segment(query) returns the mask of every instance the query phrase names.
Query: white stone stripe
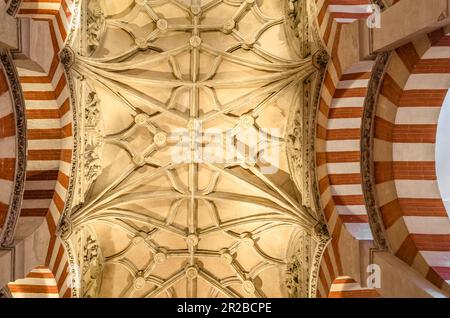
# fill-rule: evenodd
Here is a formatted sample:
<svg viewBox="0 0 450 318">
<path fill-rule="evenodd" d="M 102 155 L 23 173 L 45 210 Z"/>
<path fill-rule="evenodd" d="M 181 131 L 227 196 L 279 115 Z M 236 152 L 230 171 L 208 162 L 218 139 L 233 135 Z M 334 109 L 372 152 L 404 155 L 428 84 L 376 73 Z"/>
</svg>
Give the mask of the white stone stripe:
<svg viewBox="0 0 450 318">
<path fill-rule="evenodd" d="M 63 6 L 62 5 L 59 11 L 60 18 L 63 24 L 63 26 L 66 31 L 66 33 L 69 27 L 69 23 L 71 22 L 69 22 L 64 10 Z"/>
<path fill-rule="evenodd" d="M 419 251 L 419 252 L 424 258 L 430 267 L 450 267 L 450 252 L 430 251 Z"/>
<path fill-rule="evenodd" d="M 55 272 L 55 277 L 57 282 L 59 281 L 63 273 L 64 268 L 67 263 L 67 258 L 66 253 L 63 253 L 63 255 L 60 263 L 58 268 Z M 66 269 L 69 270 L 69 268 Z"/>
<path fill-rule="evenodd" d="M 331 187 L 331 191 L 332 195 L 337 195 L 335 196 L 344 195 L 362 195 L 362 188 L 361 184 L 346 184 L 344 185 L 332 185 Z"/>
<path fill-rule="evenodd" d="M 12 293 L 13 298 L 60 298 L 59 294 L 51 293 Z"/>
<path fill-rule="evenodd" d="M 63 173 L 67 175 L 65 176 L 70 176 L 71 166 L 71 164 L 64 161 L 62 161 L 60 162 L 60 166 L 59 170 Z"/>
<path fill-rule="evenodd" d="M 52 79 L 52 84 L 54 88 L 56 88 L 62 76 L 66 76 L 64 74 L 63 68 L 60 63 L 59 63 L 55 71 L 55 73 Z"/>
<path fill-rule="evenodd" d="M 336 174 L 355 173 L 360 173 L 360 163 L 358 162 L 351 163 L 345 162 L 347 163 L 328 163 L 327 166 L 329 175 L 330 174 Z"/>
<path fill-rule="evenodd" d="M 358 79 L 354 80 L 348 80 L 340 81 L 337 86 L 336 88 L 339 89 L 343 89 L 360 88 L 364 88 L 368 87 L 369 81 L 369 79 Z"/>
<path fill-rule="evenodd" d="M 336 208 L 339 214 L 342 215 L 364 215 L 367 213 L 366 210 L 366 206 L 364 205 L 350 205 L 344 206 L 340 205 L 336 205 Z"/>
<path fill-rule="evenodd" d="M 58 237 L 55 241 L 54 247 L 53 248 L 52 255 L 49 262 L 49 268 L 52 269 L 54 267 L 56 260 L 59 249 L 61 245 L 59 238 Z"/>
<path fill-rule="evenodd" d="M 404 216 L 403 218 L 407 227 L 408 227 L 410 233 L 417 234 L 450 234 L 450 219 L 447 217 L 432 217 L 410 216 Z"/>
<path fill-rule="evenodd" d="M 450 73 L 442 73 L 444 74 L 438 73 L 440 74 L 411 74 L 405 86 L 404 90 L 427 89 L 440 89 L 447 90 L 450 86 Z"/>
<path fill-rule="evenodd" d="M 49 150 L 47 149 L 55 150 L 62 149 L 61 145 L 62 143 L 62 139 L 42 139 L 40 140 L 29 140 L 29 149 L 32 150 Z"/>
<path fill-rule="evenodd" d="M 360 149 L 360 141 L 358 140 L 329 140 L 331 141 L 326 141 L 326 152 L 333 152 L 352 151 L 359 151 Z"/>
<path fill-rule="evenodd" d="M 26 109 L 31 109 L 35 110 L 44 109 L 59 109 L 59 107 L 56 101 L 57 100 L 27 100 L 25 101 L 26 107 Z"/>
<path fill-rule="evenodd" d="M 56 192 L 63 201 L 67 193 L 67 189 L 62 186 L 58 181 L 55 186 L 55 190 Z"/>
<path fill-rule="evenodd" d="M 64 40 L 66 39 L 63 39 L 61 33 L 60 33 L 58 24 L 56 16 L 52 16 L 50 19 L 53 21 L 53 25 L 54 31 L 56 35 L 56 37 L 58 44 L 58 50 L 60 50 L 64 45 Z"/>
<path fill-rule="evenodd" d="M 362 289 L 360 285 L 357 283 L 333 283 L 330 288 L 330 292 L 351 291 L 356 290 L 360 290 Z"/>
<path fill-rule="evenodd" d="M 53 273 L 47 268 L 35 268 L 29 272 L 36 273 L 46 273 L 44 274 Z"/>
<path fill-rule="evenodd" d="M 329 119 L 328 122 L 328 129 L 348 129 L 361 128 L 361 118 L 340 118 L 338 119 Z"/>
<path fill-rule="evenodd" d="M 435 144 L 415 143 L 393 143 L 393 151 L 394 161 L 435 161 Z"/>
<path fill-rule="evenodd" d="M 433 46 L 435 47 L 430 47 L 425 53 L 422 58 L 423 59 L 443 59 L 450 58 L 450 47 L 448 46 Z"/>
<path fill-rule="evenodd" d="M 352 23 L 358 19 L 352 18 L 335 18 L 335 21 L 338 23 L 347 24 Z"/>
<path fill-rule="evenodd" d="M 332 4 L 328 6 L 330 12 L 334 12 L 355 13 L 359 13 L 363 14 L 372 12 L 371 6 L 366 4 L 346 5 Z"/>
<path fill-rule="evenodd" d="M 370 228 L 369 224 L 365 222 L 366 223 L 345 223 L 346 228 L 352 236 L 359 240 L 372 240 L 373 238 Z"/>
<path fill-rule="evenodd" d="M 352 66 L 346 70 L 345 70 L 344 74 L 345 74 L 366 73 L 371 71 L 373 67 L 374 63 L 373 61 L 362 61 Z M 367 87 L 369 82 L 369 81 L 367 78 Z"/>
<path fill-rule="evenodd" d="M 23 91 L 26 92 L 36 92 L 34 91 L 43 92 L 52 92 L 55 90 L 54 89 L 51 83 L 21 83 Z"/>
<path fill-rule="evenodd" d="M 347 107 L 363 107 L 365 98 L 363 97 L 347 97 L 345 98 L 334 98 L 331 103 L 330 108 Z"/>
<path fill-rule="evenodd" d="M 398 198 L 419 198 L 440 199 L 440 193 L 438 187 L 437 182 L 433 180 L 395 180 L 395 183 L 397 191 Z"/>
<path fill-rule="evenodd" d="M 63 89 L 61 93 L 57 98 L 56 101 L 59 106 L 58 108 L 69 98 L 69 94 L 68 89 Z"/>
<path fill-rule="evenodd" d="M 49 210 L 50 211 L 54 224 L 58 224 L 59 219 L 60 217 L 60 213 L 56 206 L 54 202 L 53 201 L 50 203 Z"/>
<path fill-rule="evenodd" d="M 23 1 L 20 8 L 23 9 L 38 9 L 49 10 L 47 9 L 54 10 L 59 10 L 59 9 L 61 5 L 60 3 L 46 2 L 27 2 Z"/>
<path fill-rule="evenodd" d="M 55 286 L 56 284 L 56 282 L 54 278 L 39 278 L 26 277 L 26 278 L 17 280 L 13 283 L 10 284 L 13 285 L 25 285 L 44 286 Z"/>
<path fill-rule="evenodd" d="M 399 107 L 397 110 L 397 115 L 395 121 L 396 124 L 437 124 L 440 112 L 440 107 Z"/>
<path fill-rule="evenodd" d="M 56 129 L 61 128 L 61 121 L 58 117 L 58 119 L 28 119 L 27 122 L 27 129 Z"/>
<path fill-rule="evenodd" d="M 36 208 L 43 209 L 43 208 L 47 209 L 49 206 L 52 200 L 53 199 L 27 199 L 22 201 L 22 209 L 32 209 Z"/>
<path fill-rule="evenodd" d="M 20 67 L 17 67 L 17 69 L 19 77 L 44 77 L 48 75 L 44 72 L 28 69 Z"/>
<path fill-rule="evenodd" d="M 36 171 L 49 170 L 57 170 L 59 169 L 60 161 L 58 160 L 33 160 L 27 162 L 27 171 L 31 171 L 38 170 Z"/>
</svg>

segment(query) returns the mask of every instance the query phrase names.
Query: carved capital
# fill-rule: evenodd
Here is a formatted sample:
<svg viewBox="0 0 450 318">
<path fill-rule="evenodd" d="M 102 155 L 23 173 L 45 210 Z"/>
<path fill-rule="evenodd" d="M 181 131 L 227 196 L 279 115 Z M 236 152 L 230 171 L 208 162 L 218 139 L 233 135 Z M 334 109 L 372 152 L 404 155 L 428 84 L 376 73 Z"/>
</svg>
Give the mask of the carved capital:
<svg viewBox="0 0 450 318">
<path fill-rule="evenodd" d="M 313 62 L 314 66 L 318 69 L 324 69 L 326 68 L 329 61 L 329 57 L 328 52 L 324 49 L 322 48 L 320 49 L 314 53 L 313 58 Z"/>
<path fill-rule="evenodd" d="M 315 227 L 314 228 L 314 238 L 319 242 L 326 242 L 330 239 L 330 235 L 327 228 L 326 224 L 322 223 L 317 223 Z"/>
<path fill-rule="evenodd" d="M 72 232 L 72 225 L 70 220 L 68 216 L 67 215 L 63 215 L 60 219 L 57 228 L 57 235 L 61 237 L 61 239 L 66 240 L 71 236 Z"/>
<path fill-rule="evenodd" d="M 66 71 L 70 70 L 75 61 L 75 55 L 74 51 L 69 47 L 67 46 L 63 48 L 59 54 L 60 61 L 66 70 Z"/>
</svg>

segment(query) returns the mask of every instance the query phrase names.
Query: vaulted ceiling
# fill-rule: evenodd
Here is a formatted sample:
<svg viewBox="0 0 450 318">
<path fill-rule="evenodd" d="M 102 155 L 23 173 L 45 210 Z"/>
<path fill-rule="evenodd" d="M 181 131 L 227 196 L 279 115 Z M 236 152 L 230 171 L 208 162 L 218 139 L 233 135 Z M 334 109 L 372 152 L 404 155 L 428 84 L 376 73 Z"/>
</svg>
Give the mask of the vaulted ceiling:
<svg viewBox="0 0 450 318">
<path fill-rule="evenodd" d="M 71 71 L 79 115 L 79 150 L 82 155 L 77 183 L 78 190 L 70 217 L 72 235 L 68 238 L 80 259 L 83 296 L 180 297 L 286 297 L 297 291 L 288 288 L 287 266 L 298 249 L 302 249 L 308 264 L 313 257 L 316 245 L 310 235 L 320 218 L 314 212 L 302 204 L 302 195 L 294 181 L 289 138 L 294 129 L 295 116 L 304 103 L 300 95 L 304 81 L 317 71 L 310 56 L 300 53 L 300 42 L 291 26 L 289 15 L 295 13 L 285 3 L 271 1 L 191 0 L 155 1 L 138 0 L 134 1 L 90 1 L 80 22 L 81 28 L 73 42 L 74 59 Z M 304 279 L 309 280 L 307 268 Z"/>
<path fill-rule="evenodd" d="M 448 92 L 450 17 L 448 0 L 329 0 L 11 0 L 0 3 L 0 29 L 0 185 L 3 191 L 0 197 L 0 288 L 0 297 L 380 297 L 449 297 L 449 220 L 439 192 L 435 166 L 436 134 L 440 109 Z"/>
</svg>

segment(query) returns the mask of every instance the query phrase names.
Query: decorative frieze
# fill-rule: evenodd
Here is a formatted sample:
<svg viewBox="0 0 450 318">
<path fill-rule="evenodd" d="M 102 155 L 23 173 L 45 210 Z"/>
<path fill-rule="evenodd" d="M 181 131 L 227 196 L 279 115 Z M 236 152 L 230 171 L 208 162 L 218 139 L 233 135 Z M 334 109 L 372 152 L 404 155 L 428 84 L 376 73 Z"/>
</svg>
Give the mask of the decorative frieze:
<svg viewBox="0 0 450 318">
<path fill-rule="evenodd" d="M 378 249 L 385 250 L 389 249 L 388 242 L 385 231 L 384 225 L 380 211 L 376 201 L 375 192 L 376 187 L 374 177 L 374 131 L 376 108 L 378 103 L 378 99 L 383 82 L 384 75 L 390 59 L 391 52 L 385 52 L 377 55 L 376 61 L 372 71 L 372 75 L 370 80 L 367 94 L 364 105 L 364 110 L 362 120 L 361 143 L 361 169 L 363 182 L 362 185 L 369 222 L 374 239 L 375 244 Z"/>
<path fill-rule="evenodd" d="M 100 44 L 101 39 L 106 28 L 106 22 L 105 15 L 102 9 L 98 0 L 92 0 L 88 2 L 87 11 L 87 25 L 86 30 L 87 42 L 87 46 L 90 53 L 94 52 Z"/>
<path fill-rule="evenodd" d="M 25 104 L 22 90 L 16 68 L 15 69 L 12 56 L 8 50 L 0 51 L 0 61 L 7 79 L 13 104 L 13 108 L 16 127 L 16 162 L 14 178 L 14 185 L 5 222 L 0 234 L 0 247 L 12 247 L 14 240 L 14 235 L 20 215 L 21 208 L 25 185 L 27 154 L 27 134 L 25 108 Z"/>
</svg>

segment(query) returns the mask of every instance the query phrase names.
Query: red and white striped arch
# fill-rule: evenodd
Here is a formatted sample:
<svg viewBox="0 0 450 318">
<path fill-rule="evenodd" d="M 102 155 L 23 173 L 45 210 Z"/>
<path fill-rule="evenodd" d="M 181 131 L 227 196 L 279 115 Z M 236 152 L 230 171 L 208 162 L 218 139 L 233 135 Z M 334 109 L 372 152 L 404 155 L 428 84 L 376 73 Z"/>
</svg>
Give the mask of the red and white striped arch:
<svg viewBox="0 0 450 318">
<path fill-rule="evenodd" d="M 362 188 L 361 168 L 360 161 L 361 120 L 365 99 L 373 65 L 373 61 L 362 61 L 342 71 L 341 60 L 338 50 L 342 24 L 336 24 L 336 31 L 331 53 L 331 58 L 325 75 L 320 98 L 317 123 L 316 154 L 317 175 L 319 182 L 319 190 L 326 221 L 332 238 L 322 260 L 319 276 L 318 296 L 326 297 L 333 281 L 336 277 L 346 275 L 341 257 L 346 257 L 346 251 L 341 251 L 341 243 L 350 240 L 371 240 L 372 236 L 368 219 Z"/>
<path fill-rule="evenodd" d="M 15 119 L 12 100 L 10 95 L 8 83 L 1 65 L 0 63 L 0 190 L 0 229 L 2 228 L 6 220 L 10 204 L 11 196 L 13 191 L 16 161 L 16 142 Z"/>
<path fill-rule="evenodd" d="M 450 85 L 450 34 L 445 34 L 443 30 L 438 30 L 421 39 L 397 49 L 393 54 L 382 88 L 375 120 L 375 143 L 374 147 L 375 175 L 377 197 L 390 245 L 394 254 L 415 269 L 435 285 L 448 291 L 450 280 L 450 222 L 439 192 L 436 175 L 435 160 L 436 132 L 440 110 Z"/>
<path fill-rule="evenodd" d="M 23 279 L 19 279 L 14 282 L 9 283 L 8 286 L 9 289 L 13 298 L 60 298 L 59 291 L 54 275 L 51 270 L 44 266 L 41 266 L 34 269 Z"/>
<path fill-rule="evenodd" d="M 374 289 L 364 288 L 359 285 L 354 279 L 348 276 L 342 276 L 336 278 L 333 282 L 329 291 L 328 298 L 381 298 L 380 294 Z"/>
<path fill-rule="evenodd" d="M 50 236 L 46 265 L 53 273 L 61 297 L 71 297 L 70 280 L 68 268 L 68 258 L 63 246 L 56 236 L 56 226 L 63 211 L 69 184 L 70 169 L 72 159 L 73 139 L 72 112 L 69 97 L 69 91 L 62 64 L 60 63 L 58 54 L 64 46 L 69 31 L 72 16 L 73 0 L 23 0 L 17 14 L 17 18 L 28 18 L 47 25 L 51 46 L 48 52 L 49 66 L 47 70 L 43 72 L 32 70 L 17 64 L 20 81 L 24 95 L 27 121 L 28 147 L 28 157 L 24 199 L 22 204 L 21 217 L 42 217 L 47 223 Z"/>
<path fill-rule="evenodd" d="M 342 26 L 347 23 L 353 22 L 357 19 L 366 19 L 371 13 L 371 0 L 316 0 L 318 24 L 323 41 L 330 54 L 330 60 L 325 75 L 320 98 L 317 126 L 316 153 L 317 172 L 321 201 L 332 240 L 323 256 L 319 274 L 318 297 L 327 297 L 333 282 L 337 277 L 347 275 L 343 260 L 346 256 L 346 250 L 341 250 L 343 242 L 357 240 L 371 240 L 372 238 L 362 187 L 360 139 L 361 141 L 361 123 L 364 105 L 374 62 L 370 61 L 361 61 L 343 68 L 341 61 L 346 58 L 339 49 L 341 42 Z"/>
<path fill-rule="evenodd" d="M 358 19 L 366 18 L 372 14 L 371 0 L 315 0 L 316 4 L 317 24 L 318 22 L 319 33 L 326 47 L 327 47 L 331 50 L 337 31 L 338 33 L 339 24 L 353 22 Z"/>
<path fill-rule="evenodd" d="M 22 18 L 28 17 L 34 19 L 46 20 L 50 22 L 51 27 L 55 29 L 55 37 L 59 48 L 63 47 L 67 36 L 71 20 L 71 16 L 73 11 L 73 0 L 22 0 L 17 16 L 17 17 Z"/>
<path fill-rule="evenodd" d="M 325 250 L 322 256 L 322 261 L 319 270 L 319 277 L 316 297 L 320 298 L 324 298 L 328 297 L 331 287 L 335 279 L 341 275 L 343 271 L 339 253 L 337 253 L 337 249 L 336 242 L 339 240 L 332 240 Z"/>
<path fill-rule="evenodd" d="M 360 159 L 361 121 L 365 99 L 373 65 L 373 61 L 365 61 L 357 64 L 340 74 L 333 62 L 330 65 L 325 78 L 319 114 L 318 135 L 322 148 L 318 155 L 318 165 L 320 169 L 319 178 L 319 186 L 323 204 L 325 208 L 326 218 L 329 224 L 336 223 L 335 219 L 339 218 L 349 233 L 358 240 L 371 240 L 372 236 L 368 220 L 362 188 L 362 183 Z"/>
</svg>

